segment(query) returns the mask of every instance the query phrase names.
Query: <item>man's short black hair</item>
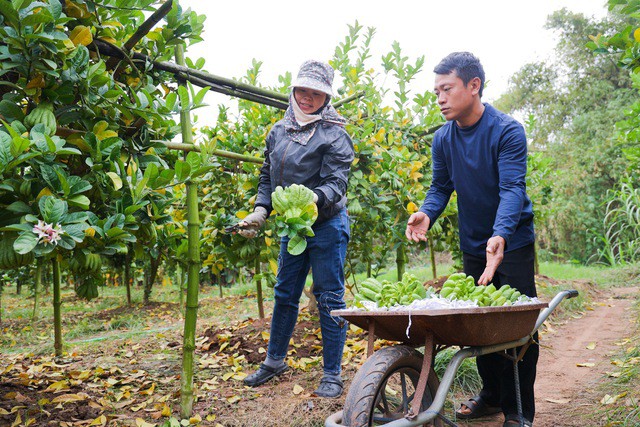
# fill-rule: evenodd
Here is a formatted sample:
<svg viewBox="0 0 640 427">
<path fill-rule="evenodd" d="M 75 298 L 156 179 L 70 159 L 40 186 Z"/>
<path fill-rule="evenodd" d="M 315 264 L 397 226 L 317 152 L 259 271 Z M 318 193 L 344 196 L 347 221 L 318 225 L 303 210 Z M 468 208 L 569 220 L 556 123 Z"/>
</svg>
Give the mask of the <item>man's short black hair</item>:
<svg viewBox="0 0 640 427">
<path fill-rule="evenodd" d="M 485 75 L 483 67 L 478 58 L 469 52 L 453 52 L 444 58 L 434 69 L 435 74 L 446 75 L 455 71 L 457 75 L 463 82 L 466 86 L 473 78 L 478 77 L 481 81 L 479 95 L 481 98 L 485 81 Z"/>
</svg>

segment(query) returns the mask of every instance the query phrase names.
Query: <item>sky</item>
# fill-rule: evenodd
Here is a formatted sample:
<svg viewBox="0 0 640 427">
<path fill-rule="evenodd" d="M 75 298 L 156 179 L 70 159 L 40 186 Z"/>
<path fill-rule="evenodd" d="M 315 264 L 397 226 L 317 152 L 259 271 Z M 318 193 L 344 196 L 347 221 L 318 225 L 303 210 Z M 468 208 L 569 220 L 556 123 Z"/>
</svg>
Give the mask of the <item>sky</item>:
<svg viewBox="0 0 640 427">
<path fill-rule="evenodd" d="M 509 77 L 528 62 L 547 59 L 551 54 L 556 43 L 555 35 L 544 27 L 548 15 L 562 8 L 600 18 L 606 15 L 606 0 L 464 0 L 435 1 L 427 0 L 329 0 L 310 2 L 297 0 L 267 1 L 262 0 L 226 1 L 180 0 L 181 5 L 207 17 L 203 34 L 204 41 L 189 47 L 186 55 L 193 59 L 206 58 L 205 70 L 220 77 L 235 78 L 243 76 L 254 58 L 263 62 L 259 82 L 265 86 L 275 86 L 279 75 L 289 71 L 295 76 L 301 63 L 308 59 L 330 60 L 337 45 L 348 35 L 348 27 L 357 21 L 362 27 L 375 27 L 370 64 L 381 71 L 381 56 L 390 51 L 395 40 L 412 63 L 420 56 L 425 55 L 425 66 L 410 87 L 417 93 L 432 89 L 434 76 L 432 70 L 437 63 L 450 52 L 463 50 L 473 52 L 482 62 L 488 83 L 483 95 L 483 101 L 492 102 L 507 90 Z M 212 107 L 198 111 L 198 125 L 213 124 L 218 104 L 234 105 L 227 96 L 211 93 L 204 98 Z"/>
</svg>

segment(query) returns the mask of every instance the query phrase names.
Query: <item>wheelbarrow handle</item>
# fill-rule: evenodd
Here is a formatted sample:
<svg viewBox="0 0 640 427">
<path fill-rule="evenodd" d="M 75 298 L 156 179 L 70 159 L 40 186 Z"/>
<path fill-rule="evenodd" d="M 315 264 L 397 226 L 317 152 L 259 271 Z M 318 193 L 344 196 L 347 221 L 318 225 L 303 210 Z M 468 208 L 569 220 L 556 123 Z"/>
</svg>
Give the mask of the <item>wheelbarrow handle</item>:
<svg viewBox="0 0 640 427">
<path fill-rule="evenodd" d="M 553 311 L 565 298 L 570 299 L 578 296 L 579 292 L 576 290 L 564 290 L 555 295 L 553 299 L 549 302 L 548 307 L 541 311 L 539 315 L 534 328 L 534 332 L 538 330 L 547 319 Z"/>
</svg>

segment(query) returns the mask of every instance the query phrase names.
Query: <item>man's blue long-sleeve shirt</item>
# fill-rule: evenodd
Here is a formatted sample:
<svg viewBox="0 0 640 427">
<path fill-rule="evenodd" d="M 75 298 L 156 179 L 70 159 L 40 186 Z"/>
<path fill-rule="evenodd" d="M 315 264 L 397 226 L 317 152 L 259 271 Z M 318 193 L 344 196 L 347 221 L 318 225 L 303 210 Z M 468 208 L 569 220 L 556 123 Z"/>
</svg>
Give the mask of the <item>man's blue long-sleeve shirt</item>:
<svg viewBox="0 0 640 427">
<path fill-rule="evenodd" d="M 433 224 L 445 208 L 453 191 L 457 193 L 460 241 L 461 251 L 476 256 L 484 256 L 488 238 L 498 235 L 506 240 L 505 251 L 511 251 L 533 243 L 534 236 L 532 204 L 526 193 L 527 146 L 524 129 L 515 119 L 497 110 L 487 103 L 481 119 L 475 124 L 462 129 L 453 121 L 449 121 L 435 133 L 432 148 L 433 180 L 420 211 L 426 213 Z"/>
</svg>

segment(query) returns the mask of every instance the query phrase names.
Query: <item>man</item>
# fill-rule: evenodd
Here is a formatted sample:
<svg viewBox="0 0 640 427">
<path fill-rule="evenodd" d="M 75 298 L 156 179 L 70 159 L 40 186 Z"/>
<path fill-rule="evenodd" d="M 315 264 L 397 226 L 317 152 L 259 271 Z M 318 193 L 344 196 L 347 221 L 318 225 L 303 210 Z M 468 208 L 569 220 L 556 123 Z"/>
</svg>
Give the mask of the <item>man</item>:
<svg viewBox="0 0 640 427">
<path fill-rule="evenodd" d="M 445 208 L 453 191 L 457 192 L 460 244 L 463 255 L 463 271 L 474 278 L 479 285 L 493 284 L 498 288 L 506 283 L 531 297 L 536 296 L 534 273 L 534 236 L 532 204 L 526 193 L 527 144 L 524 129 L 516 120 L 481 101 L 485 75 L 480 61 L 469 52 L 456 52 L 445 57 L 435 68 L 435 91 L 441 111 L 448 122 L 435 133 L 432 148 L 432 183 L 421 209 L 409 217 L 405 237 L 416 242 L 426 240 L 426 233 Z M 519 425 L 512 362 L 501 355 L 495 353 L 477 358 L 478 371 L 483 381 L 481 393 L 462 404 L 457 413 L 457 418 L 468 419 L 477 418 L 502 411 L 505 416 L 505 427 Z M 527 426 L 532 425 L 535 411 L 534 386 L 539 348 L 534 342 L 518 365 L 524 421 Z"/>
</svg>

